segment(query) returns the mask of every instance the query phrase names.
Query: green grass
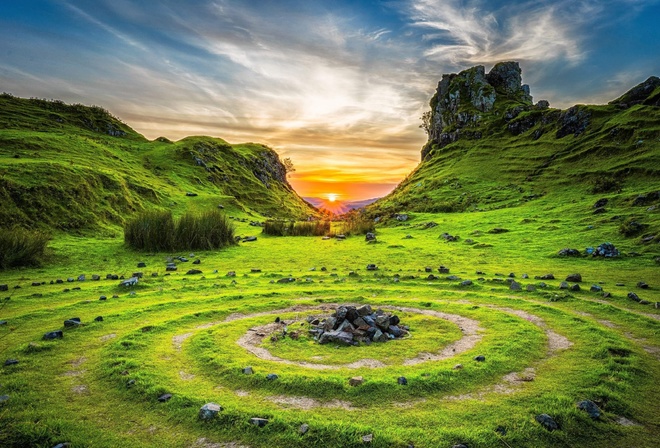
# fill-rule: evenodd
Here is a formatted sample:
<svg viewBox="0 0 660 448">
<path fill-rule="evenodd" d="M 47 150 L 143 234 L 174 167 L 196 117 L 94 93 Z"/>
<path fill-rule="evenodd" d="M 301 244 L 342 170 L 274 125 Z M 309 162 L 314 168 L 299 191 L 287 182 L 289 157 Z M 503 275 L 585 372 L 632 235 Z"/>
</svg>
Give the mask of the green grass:
<svg viewBox="0 0 660 448">
<path fill-rule="evenodd" d="M 0 270 L 9 268 L 39 265 L 44 258 L 47 245 L 50 239 L 49 235 L 40 231 L 31 231 L 19 228 L 14 228 L 0 232 Z"/>
</svg>

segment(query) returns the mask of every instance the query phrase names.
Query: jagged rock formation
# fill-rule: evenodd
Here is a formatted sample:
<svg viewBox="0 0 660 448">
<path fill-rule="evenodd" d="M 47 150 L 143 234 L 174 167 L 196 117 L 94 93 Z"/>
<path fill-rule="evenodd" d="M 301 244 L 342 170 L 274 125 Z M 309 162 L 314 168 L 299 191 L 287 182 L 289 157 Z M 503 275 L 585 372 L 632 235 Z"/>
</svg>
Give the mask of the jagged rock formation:
<svg viewBox="0 0 660 448">
<path fill-rule="evenodd" d="M 638 104 L 653 106 L 660 106 L 660 94 L 654 94 L 654 92 L 660 85 L 660 78 L 651 75 L 647 80 L 633 88 L 620 97 L 610 102 L 609 104 L 618 106 L 624 109 L 626 109 Z"/>
<path fill-rule="evenodd" d="M 494 111 L 496 101 L 502 102 L 507 101 L 517 103 L 517 112 L 510 113 L 512 118 L 526 108 L 531 107 L 532 103 L 529 86 L 522 84 L 522 72 L 517 62 L 502 62 L 495 65 L 488 74 L 483 66 L 476 66 L 456 74 L 444 74 L 438 85 L 437 91 L 431 101 L 431 111 L 426 125 L 429 136 L 429 142 L 422 151 L 423 158 L 429 153 L 434 144 L 442 147 L 461 138 L 482 139 L 482 132 L 471 128 L 476 128 L 485 114 Z M 548 108 L 548 101 L 541 101 L 538 108 Z"/>
</svg>

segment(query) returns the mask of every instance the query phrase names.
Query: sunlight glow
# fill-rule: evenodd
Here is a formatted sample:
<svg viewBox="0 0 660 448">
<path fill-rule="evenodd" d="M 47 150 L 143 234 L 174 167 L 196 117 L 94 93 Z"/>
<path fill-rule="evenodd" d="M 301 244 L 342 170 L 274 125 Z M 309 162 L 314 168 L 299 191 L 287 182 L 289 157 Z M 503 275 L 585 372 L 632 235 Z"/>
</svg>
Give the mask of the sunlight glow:
<svg viewBox="0 0 660 448">
<path fill-rule="evenodd" d="M 337 194 L 331 193 L 327 195 L 328 197 L 329 202 L 335 202 L 337 200 L 338 196 Z"/>
</svg>

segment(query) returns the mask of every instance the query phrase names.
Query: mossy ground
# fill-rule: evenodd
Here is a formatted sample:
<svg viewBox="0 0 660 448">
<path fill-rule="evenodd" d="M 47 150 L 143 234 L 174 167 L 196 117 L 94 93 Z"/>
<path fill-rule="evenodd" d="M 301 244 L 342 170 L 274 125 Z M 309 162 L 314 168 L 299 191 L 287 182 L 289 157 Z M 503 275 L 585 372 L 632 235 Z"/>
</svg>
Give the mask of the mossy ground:
<svg viewBox="0 0 660 448">
<path fill-rule="evenodd" d="M 206 443 L 235 442 L 252 447 L 363 447 L 362 436 L 372 432 L 374 447 L 449 447 L 458 442 L 474 447 L 597 447 L 656 447 L 660 428 L 660 320 L 660 310 L 627 299 L 630 290 L 651 303 L 660 301 L 658 244 L 640 246 L 637 239 L 623 237 L 609 219 L 583 212 L 592 206 L 593 198 L 585 194 L 557 203 L 552 195 L 511 208 L 456 214 L 411 214 L 407 222 L 377 227 L 377 244 L 367 244 L 360 235 L 341 241 L 309 237 L 267 237 L 245 223 L 237 222 L 237 234 L 256 235 L 259 240 L 213 252 L 195 253 L 202 275 L 185 275 L 192 263 L 179 263 L 179 270 L 166 277 L 165 262 L 170 253 L 147 254 L 126 249 L 118 229 L 111 230 L 115 237 L 82 237 L 55 233 L 48 262 L 42 267 L 2 271 L 0 279 L 10 290 L 1 294 L 0 359 L 18 358 L 19 365 L 0 367 L 0 395 L 10 396 L 0 407 L 0 446 L 51 446 L 61 442 L 93 447 L 202 446 Z M 307 313 L 287 310 L 294 306 L 317 307 L 335 303 L 368 303 L 374 307 L 399 306 L 449 313 L 476 320 L 480 327 L 476 346 L 446 359 L 405 366 L 402 361 L 433 346 L 433 332 L 437 351 L 461 337 L 457 324 L 420 314 L 405 315 L 418 337 L 386 344 L 369 355 L 389 365 L 379 368 L 321 370 L 261 359 L 235 344 L 251 327 Z M 268 339 L 261 344 L 279 357 L 296 361 L 339 363 L 349 349 L 290 341 L 276 348 Z M 611 240 L 624 254 L 616 259 L 557 257 L 559 248 L 593 246 Z M 62 328 L 63 320 L 80 316 L 83 326 L 64 330 L 63 340 L 41 341 L 44 332 Z M 107 273 L 129 276 L 139 270 L 145 276 L 135 288 L 120 288 L 117 281 L 104 280 Z M 207 402 L 220 403 L 224 409 L 213 422 L 198 421 L 197 410 Z M 596 400 L 605 413 L 597 422 L 575 407 L 582 399 Z M 584 277 L 579 293 L 559 290 L 560 281 L 576 271 Z M 542 412 L 553 416 L 561 430 L 548 433 L 533 418 Z M 469 287 L 436 272 L 439 265 L 446 265 L 454 276 L 475 282 Z M 512 371 L 522 375 L 532 367 L 533 381 L 505 381 Z M 512 292 L 504 278 L 513 272 L 524 290 Z M 50 285 L 50 281 L 86 274 L 87 281 Z M 552 334 L 565 338 L 573 345 L 551 349 Z M 549 273 L 556 275 L 543 289 L 534 277 Z M 263 429 L 249 424 L 251 416 L 270 419 Z M 348 378 L 363 375 L 365 384 L 350 388 Z M 589 291 L 591 284 L 600 284 L 611 297 Z M 438 236 L 444 232 L 462 237 L 456 242 L 447 242 Z M 270 283 L 288 275 L 298 279 L 293 284 Z M 438 280 L 427 280 L 426 266 L 432 267 Z M 636 423 L 633 427 L 616 423 L 620 416 Z M 241 368 L 251 365 L 256 373 L 243 376 Z M 156 400 L 163 393 L 174 394 L 167 403 Z M 301 437 L 298 427 L 309 423 L 310 431 Z M 508 233 L 488 234 L 495 227 L 509 229 Z M 397 385 L 398 376 L 407 376 L 408 386 Z M 638 281 L 648 282 L 650 289 L 636 288 Z M 368 263 L 378 264 L 378 271 L 366 271 Z M 267 373 L 277 373 L 277 381 L 266 380 Z M 537 285 L 536 291 L 525 291 L 526 285 Z M 472 360 L 484 354 L 486 362 Z M 432 220 L 439 226 L 424 228 Z"/>
</svg>

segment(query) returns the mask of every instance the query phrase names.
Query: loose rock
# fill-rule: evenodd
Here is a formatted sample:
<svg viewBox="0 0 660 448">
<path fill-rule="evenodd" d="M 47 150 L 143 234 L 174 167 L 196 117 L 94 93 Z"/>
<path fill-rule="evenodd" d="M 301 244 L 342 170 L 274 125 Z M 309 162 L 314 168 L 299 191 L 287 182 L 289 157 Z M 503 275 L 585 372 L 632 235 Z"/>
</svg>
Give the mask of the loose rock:
<svg viewBox="0 0 660 448">
<path fill-rule="evenodd" d="M 353 387 L 356 387 L 362 385 L 364 382 L 364 380 L 362 376 L 357 376 L 349 379 L 349 385 Z"/>
<path fill-rule="evenodd" d="M 254 425 L 258 427 L 263 427 L 267 425 L 269 421 L 268 419 L 253 417 L 255 418 L 250 418 L 249 422 Z"/>
<path fill-rule="evenodd" d="M 172 394 L 167 393 L 162 395 L 158 398 L 159 403 L 160 402 L 165 402 L 171 399 L 172 398 Z"/>
<path fill-rule="evenodd" d="M 535 417 L 536 421 L 542 425 L 546 430 L 551 431 L 558 430 L 559 428 L 556 422 L 549 415 L 545 414 L 541 414 Z"/>
<path fill-rule="evenodd" d="M 577 404 L 578 409 L 582 410 L 588 413 L 589 416 L 593 419 L 597 419 L 601 416 L 601 411 L 595 403 L 589 400 L 584 400 Z"/>
<path fill-rule="evenodd" d="M 215 403 L 208 403 L 200 408 L 199 415 L 200 420 L 211 420 L 216 417 L 221 410 L 223 410 L 221 406 Z"/>
<path fill-rule="evenodd" d="M 577 273 L 573 274 L 571 274 L 566 277 L 566 281 L 575 283 L 576 282 L 582 282 L 582 278 L 581 274 Z"/>
<path fill-rule="evenodd" d="M 56 331 L 46 332 L 42 338 L 44 340 L 48 340 L 61 339 L 63 338 L 63 334 L 62 330 L 54 330 Z"/>
</svg>

